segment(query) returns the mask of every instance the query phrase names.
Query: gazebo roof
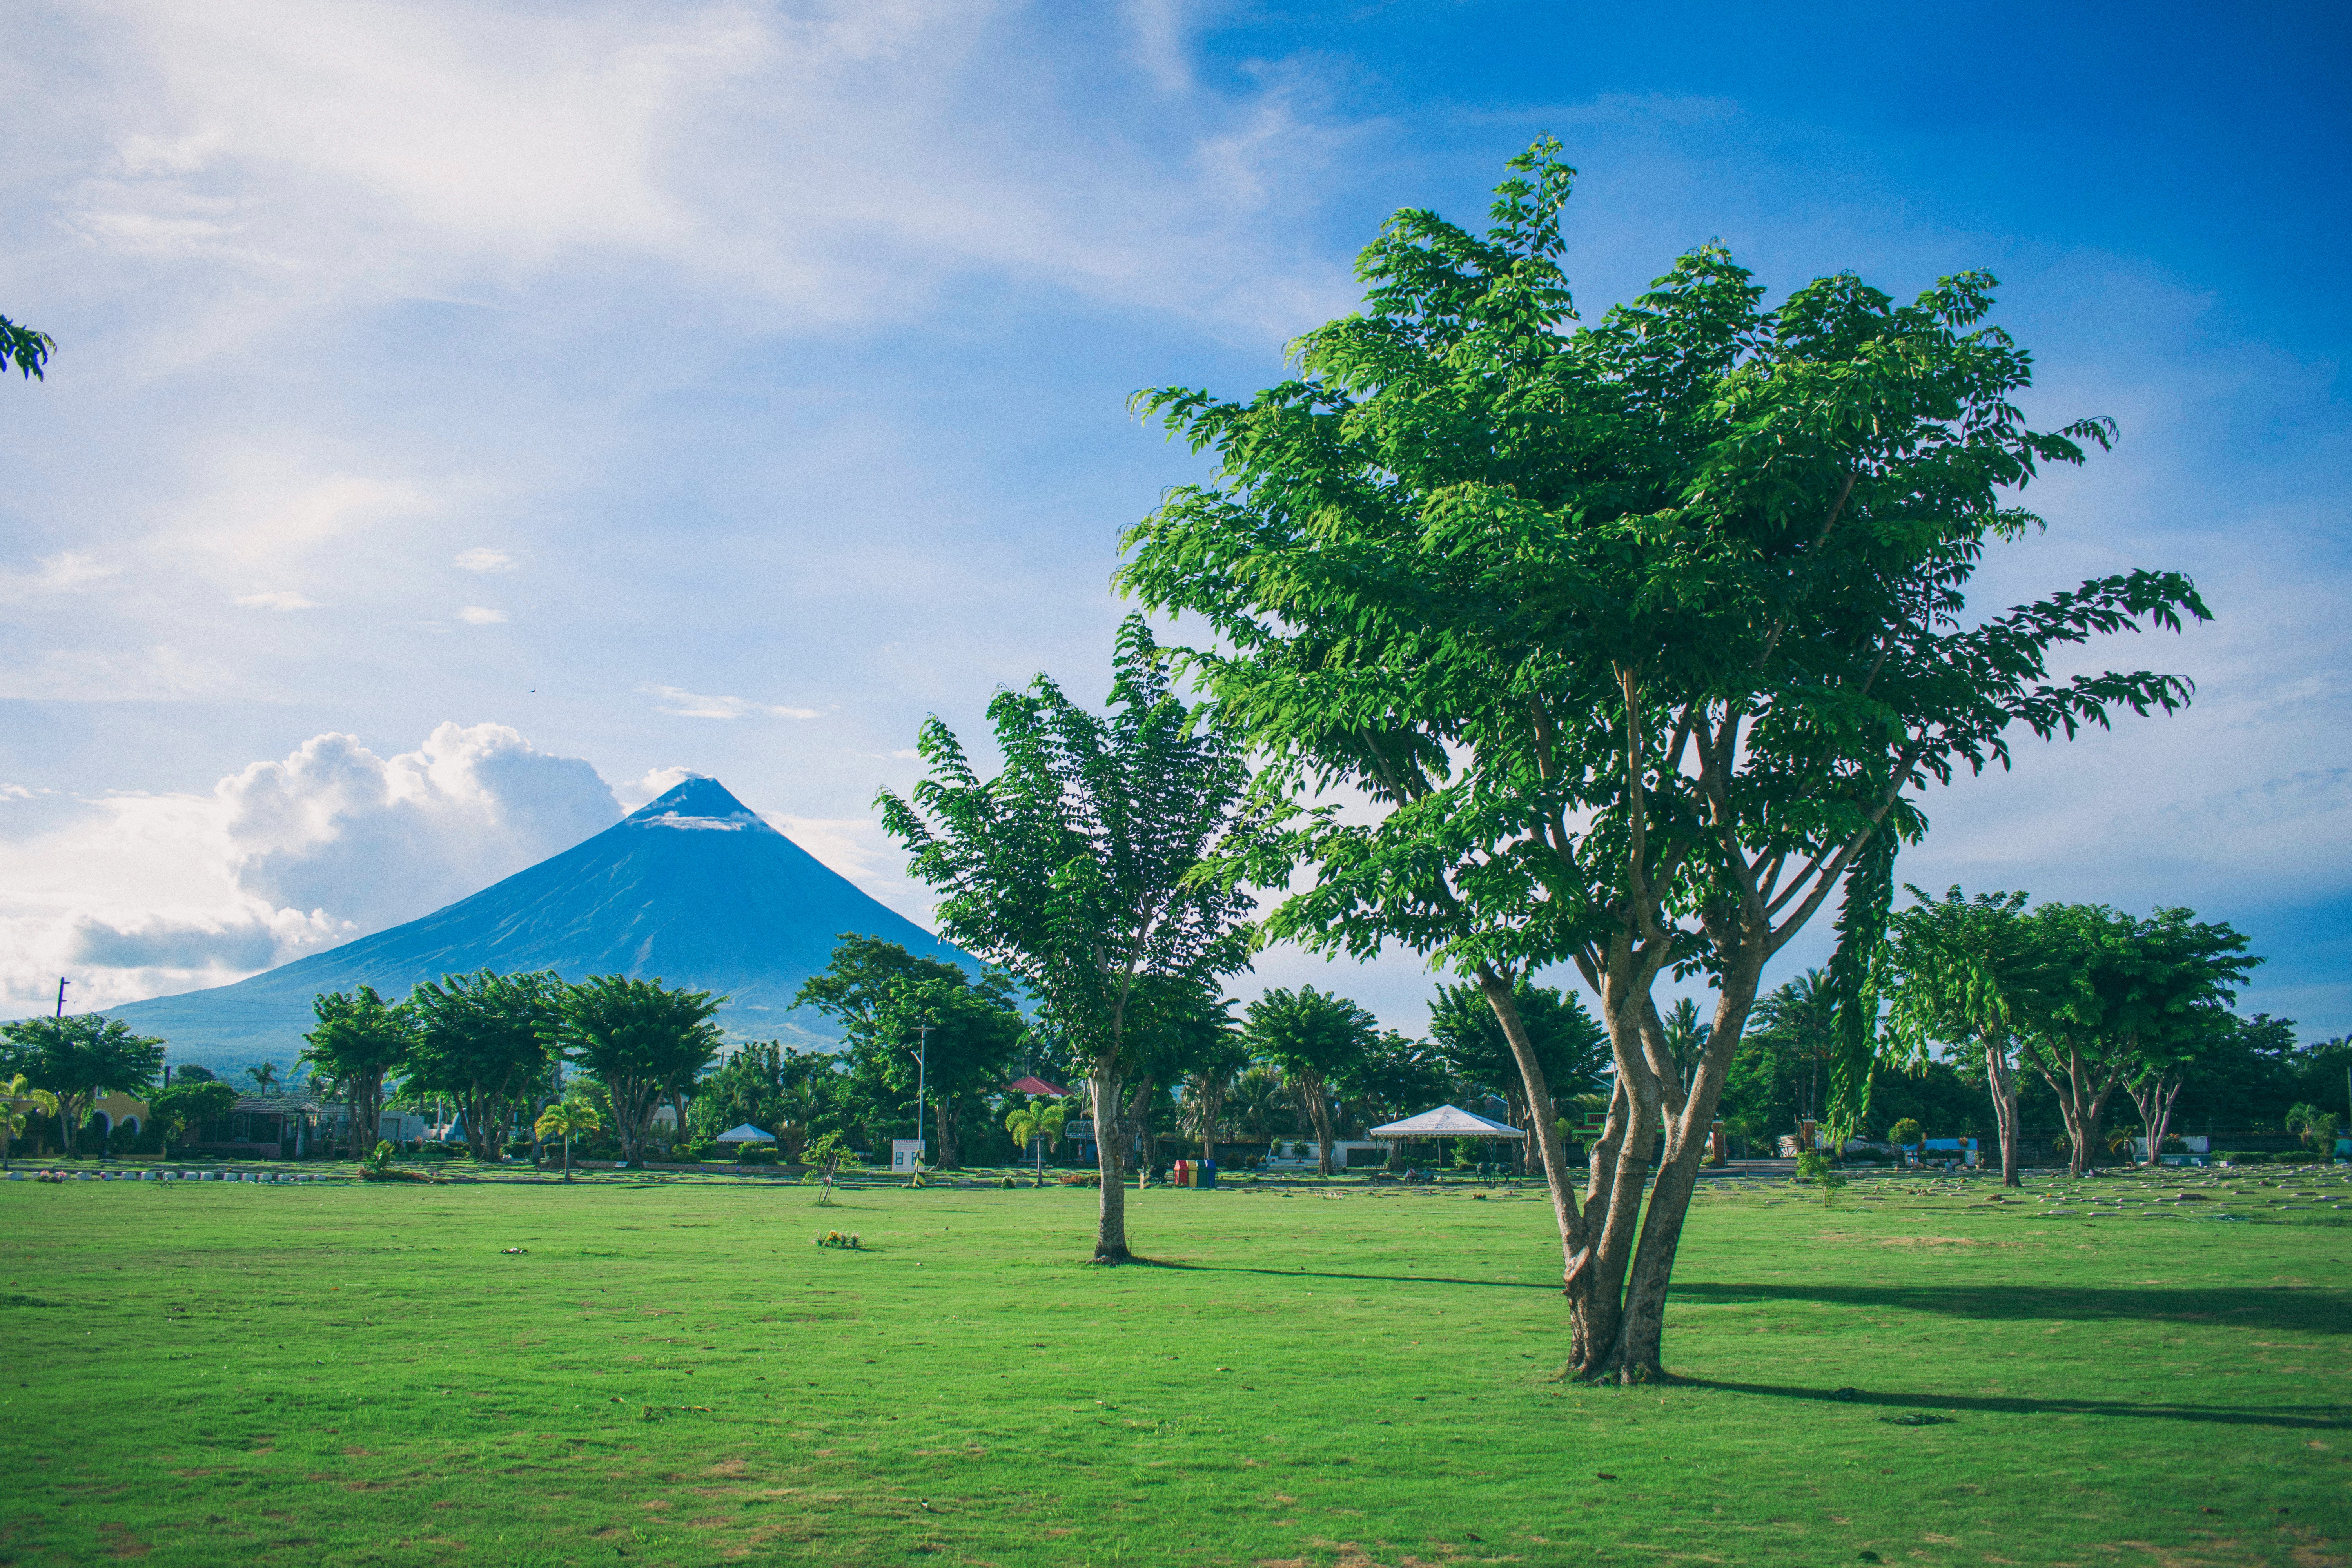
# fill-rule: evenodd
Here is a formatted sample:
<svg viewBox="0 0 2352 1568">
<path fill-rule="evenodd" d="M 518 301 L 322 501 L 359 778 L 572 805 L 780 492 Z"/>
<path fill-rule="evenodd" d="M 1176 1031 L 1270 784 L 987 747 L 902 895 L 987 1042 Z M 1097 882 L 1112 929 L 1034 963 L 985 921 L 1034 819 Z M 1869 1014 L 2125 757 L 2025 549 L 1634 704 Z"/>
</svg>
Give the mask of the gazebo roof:
<svg viewBox="0 0 2352 1568">
<path fill-rule="evenodd" d="M 1371 1129 L 1369 1136 L 1375 1140 L 1397 1142 L 1428 1138 L 1460 1137 L 1522 1142 L 1528 1135 L 1522 1130 L 1498 1123 L 1449 1105 L 1428 1110 L 1413 1117 Z"/>
<path fill-rule="evenodd" d="M 720 1134 L 713 1141 L 720 1143 L 764 1142 L 772 1142 L 776 1141 L 773 1134 L 747 1122 Z"/>
<path fill-rule="evenodd" d="M 1008 1086 L 1009 1091 L 1049 1098 L 1063 1098 L 1070 1094 L 1069 1090 L 1033 1076 L 1024 1076 Z"/>
</svg>

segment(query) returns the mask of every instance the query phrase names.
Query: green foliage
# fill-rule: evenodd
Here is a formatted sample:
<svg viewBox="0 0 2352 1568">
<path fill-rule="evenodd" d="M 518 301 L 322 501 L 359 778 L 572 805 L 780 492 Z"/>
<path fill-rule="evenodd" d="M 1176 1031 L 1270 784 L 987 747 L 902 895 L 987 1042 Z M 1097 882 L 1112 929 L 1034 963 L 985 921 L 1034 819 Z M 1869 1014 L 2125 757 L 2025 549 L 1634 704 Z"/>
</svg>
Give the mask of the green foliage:
<svg viewBox="0 0 2352 1568">
<path fill-rule="evenodd" d="M 315 1027 L 305 1036 L 306 1046 L 299 1059 L 317 1074 L 334 1079 L 350 1104 L 356 1148 L 380 1129 L 386 1078 L 406 1065 L 420 1033 L 416 1011 L 407 1004 L 387 1004 L 373 987 L 362 984 L 356 994 L 314 994 Z"/>
<path fill-rule="evenodd" d="M 1255 1055 L 1279 1068 L 1317 1135 L 1319 1174 L 1331 1175 L 1334 1131 L 1330 1089 L 1332 1082 L 1361 1068 L 1381 1037 L 1374 1016 L 1350 1000 L 1304 985 L 1297 990 L 1270 989 L 1246 1009 L 1242 1038 Z"/>
<path fill-rule="evenodd" d="M 1600 1086 L 1610 1062 L 1607 1033 L 1575 994 L 1537 984 L 1522 974 L 1514 984 L 1513 994 L 1521 1021 L 1535 1049 L 1554 1106 L 1563 1105 Z M 1463 1081 L 1502 1095 L 1517 1108 L 1529 1103 L 1522 1073 L 1494 1009 L 1475 984 L 1440 984 L 1430 1008 L 1430 1033 L 1439 1063 Z"/>
<path fill-rule="evenodd" d="M 912 1122 L 920 1058 L 930 1100 L 940 1111 L 940 1158 L 949 1165 L 961 1163 L 960 1112 L 1011 1077 L 1029 1027 L 1018 1011 L 1012 978 L 1001 970 L 987 970 L 976 982 L 958 964 L 911 953 L 900 944 L 844 932 L 827 970 L 806 982 L 795 995 L 794 1005 L 812 1005 L 842 1024 L 851 1093 L 873 1102 L 890 1129 Z"/>
<path fill-rule="evenodd" d="M 611 1110 L 625 1160 L 642 1163 L 650 1123 L 660 1100 L 689 1088 L 717 1056 L 723 1036 L 713 1018 L 722 999 L 702 991 L 668 987 L 662 983 L 605 974 L 552 991 L 542 1037 L 593 1076 Z"/>
<path fill-rule="evenodd" d="M 32 1017 L 0 1026 L 0 1073 L 24 1076 L 31 1086 L 54 1096 L 64 1151 L 71 1158 L 79 1152 L 79 1135 L 94 1101 L 114 1091 L 143 1098 L 162 1068 L 164 1042 L 161 1038 L 134 1035 L 125 1024 L 94 1014 L 56 1017 Z"/>
<path fill-rule="evenodd" d="M 2208 614 L 2179 574 L 2122 573 L 1991 617 L 1967 615 L 1964 591 L 1987 545 L 2040 526 L 2012 495 L 2049 463 L 2074 464 L 2113 435 L 2102 419 L 2037 432 L 2021 413 L 2031 359 L 1987 319 L 1994 280 L 1978 272 L 1946 279 L 1907 305 L 1847 274 L 1814 279 L 1768 310 L 1762 288 L 1717 245 L 1686 254 L 1648 294 L 1575 329 L 1559 219 L 1574 176 L 1549 138 L 1513 162 L 1481 236 L 1424 210 L 1398 213 L 1358 262 L 1367 307 L 1297 340 L 1294 377 L 1242 403 L 1181 387 L 1143 394 L 1140 406 L 1218 466 L 1210 483 L 1177 486 L 1128 537 L 1120 585 L 1156 611 L 1197 613 L 1209 635 L 1178 655 L 1254 758 L 1279 832 L 1230 868 L 1268 887 L 1313 874 L 1265 918 L 1268 936 L 1362 957 L 1399 944 L 1480 984 L 1500 1011 L 1519 973 L 1571 960 L 1603 997 L 1638 1162 L 1660 1113 L 1678 1117 L 1680 1158 L 1695 1162 L 1720 1080 L 1663 1084 L 1640 1044 L 1651 985 L 1664 969 L 1714 971 L 1729 994 L 1746 991 L 1856 866 L 1925 830 L 1915 795 L 1964 770 L 2007 763 L 2013 728 L 2047 738 L 2185 702 L 2189 682 L 2147 672 L 2050 678 L 2050 656 L 2095 637 Z M 1628 1268 L 1636 1226 L 1614 1221 L 1597 1185 L 1582 1212 L 1556 1197 L 1566 1258 L 1605 1248 L 1591 1276 L 1662 1292 L 1680 1218 L 1655 1213 L 1638 1229 L 1657 1267 Z M 1840 975 L 1857 1022 L 1882 895 L 1856 893 Z M 1614 1357 L 1615 1306 L 1580 1297 L 1595 1357 Z"/>
<path fill-rule="evenodd" d="M 511 1108 L 544 1085 L 555 1058 L 559 1003 L 567 987 L 553 973 L 499 973 L 486 970 L 418 984 L 405 1003 L 417 1017 L 417 1033 L 409 1048 L 404 1087 L 412 1092 L 446 1096 L 458 1106 L 467 1143 L 476 1159 L 493 1162 Z"/>
<path fill-rule="evenodd" d="M 185 1141 L 189 1133 L 231 1114 L 239 1097 L 231 1086 L 211 1079 L 191 1080 L 184 1068 L 175 1070 L 174 1081 L 149 1097 L 150 1121 L 163 1129 L 167 1144 Z"/>
<path fill-rule="evenodd" d="M 48 334 L 17 324 L 0 315 L 0 374 L 14 367 L 27 379 L 43 379 L 46 363 L 58 346 Z"/>
<path fill-rule="evenodd" d="M 1895 1121 L 1886 1131 L 1887 1141 L 1901 1149 L 1916 1149 L 1920 1147 L 1925 1134 L 1921 1122 L 1915 1119 L 1906 1118 Z"/>
<path fill-rule="evenodd" d="M 924 725 L 919 745 L 929 773 L 906 801 L 885 791 L 879 798 L 886 827 L 910 849 L 912 872 L 937 891 L 944 935 L 1011 971 L 1034 1001 L 1042 1027 L 1087 1061 L 1104 1135 L 1097 1142 L 1105 1181 L 1096 1255 L 1114 1262 L 1129 1256 L 1117 1175 L 1126 1163 L 1122 1129 L 1136 1110 L 1120 1098 L 1139 1050 L 1153 1042 L 1129 1026 L 1139 983 L 1204 988 L 1245 964 L 1254 943 L 1247 891 L 1202 873 L 1204 858 L 1249 837 L 1248 776 L 1237 749 L 1199 727 L 1194 714 L 1175 698 L 1145 623 L 1134 616 L 1122 625 L 1108 717 L 1079 707 L 1042 674 L 1026 690 L 999 692 L 987 710 L 1004 767 L 994 779 L 981 778 L 954 734 L 935 718 Z"/>
</svg>

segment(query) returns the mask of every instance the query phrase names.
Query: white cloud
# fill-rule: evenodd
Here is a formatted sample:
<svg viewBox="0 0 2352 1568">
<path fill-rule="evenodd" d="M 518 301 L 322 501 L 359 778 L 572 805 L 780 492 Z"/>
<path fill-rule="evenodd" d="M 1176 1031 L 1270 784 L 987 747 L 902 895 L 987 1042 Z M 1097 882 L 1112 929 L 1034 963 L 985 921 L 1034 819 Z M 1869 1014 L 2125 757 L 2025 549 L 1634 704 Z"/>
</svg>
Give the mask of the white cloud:
<svg viewBox="0 0 2352 1568">
<path fill-rule="evenodd" d="M 484 547 L 476 547 L 463 551 L 454 558 L 453 564 L 461 570 L 479 574 L 490 574 L 512 569 L 515 563 L 511 555 L 504 551 Z"/>
<path fill-rule="evenodd" d="M 458 618 L 467 624 L 476 626 L 487 626 L 506 623 L 507 617 L 503 611 L 485 606 L 463 606 L 457 612 Z"/>
<path fill-rule="evenodd" d="M 68 550 L 37 559 L 35 573 L 0 573 L 0 602 L 22 602 L 37 597 L 78 592 L 95 586 L 117 575 L 120 568 L 83 551 Z"/>
<path fill-rule="evenodd" d="M 602 831 L 621 815 L 612 793 L 586 761 L 541 752 L 507 726 L 442 724 L 415 751 L 381 758 L 347 734 L 320 734 L 279 761 L 256 763 L 220 781 L 209 795 L 114 795 L 89 802 L 57 830 L 0 845 L 0 995 L 19 1005 L 36 1001 L 61 973 L 77 978 L 74 1000 L 89 1007 L 222 983 L 427 912 Z"/>
<path fill-rule="evenodd" d="M 265 608 L 282 612 L 323 607 L 319 602 L 311 600 L 294 591 L 274 591 L 239 596 L 234 601 L 240 606 Z"/>
<path fill-rule="evenodd" d="M 614 786 L 614 795 L 625 808 L 633 811 L 647 804 L 686 780 L 709 776 L 696 770 L 679 766 L 651 769 L 639 778 Z"/>
<path fill-rule="evenodd" d="M 735 696 L 713 696 L 698 694 L 675 687 L 649 685 L 640 689 L 660 699 L 656 711 L 677 716 L 726 720 L 756 715 L 803 720 L 820 717 L 821 710 L 761 703 Z"/>
<path fill-rule="evenodd" d="M 156 645 L 142 648 L 68 648 L 45 651 L 25 665 L 0 668 L 0 699 L 78 702 L 178 702 L 215 697 L 232 683 L 228 669 L 217 661 L 170 645 Z"/>
</svg>

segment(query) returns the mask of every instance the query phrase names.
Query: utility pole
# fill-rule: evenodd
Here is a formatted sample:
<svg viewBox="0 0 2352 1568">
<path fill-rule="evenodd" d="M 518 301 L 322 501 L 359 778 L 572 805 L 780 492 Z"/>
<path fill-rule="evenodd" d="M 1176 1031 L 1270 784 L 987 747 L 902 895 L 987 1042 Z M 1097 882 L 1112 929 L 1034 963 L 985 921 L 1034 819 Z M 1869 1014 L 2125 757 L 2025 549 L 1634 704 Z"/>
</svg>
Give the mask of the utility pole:
<svg viewBox="0 0 2352 1568">
<path fill-rule="evenodd" d="M 919 1037 L 918 1157 L 919 1162 L 927 1157 L 927 1128 L 925 1119 L 927 1112 L 927 1046 L 929 1023 L 927 1017 L 919 1026 Z"/>
<path fill-rule="evenodd" d="M 61 1021 L 66 989 L 70 981 L 61 976 L 58 981 L 58 994 L 56 1013 L 56 1017 Z"/>
</svg>

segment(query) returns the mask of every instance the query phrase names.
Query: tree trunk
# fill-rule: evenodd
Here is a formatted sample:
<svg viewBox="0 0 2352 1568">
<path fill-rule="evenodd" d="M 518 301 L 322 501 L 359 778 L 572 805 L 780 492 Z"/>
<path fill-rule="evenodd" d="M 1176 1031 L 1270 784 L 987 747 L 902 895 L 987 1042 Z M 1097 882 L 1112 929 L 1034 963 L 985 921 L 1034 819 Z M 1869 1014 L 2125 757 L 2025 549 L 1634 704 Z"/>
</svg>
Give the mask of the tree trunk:
<svg viewBox="0 0 2352 1568">
<path fill-rule="evenodd" d="M 1333 1129 L 1327 1084 L 1319 1075 L 1301 1070 L 1294 1075 L 1297 1096 L 1318 1145 L 1318 1174 L 1328 1178 L 1334 1173 L 1332 1158 Z"/>
<path fill-rule="evenodd" d="M 1093 1259 L 1112 1266 L 1131 1259 L 1125 1229 L 1124 1146 L 1127 1131 L 1120 1108 L 1116 1052 L 1099 1057 L 1094 1064 L 1088 1086 L 1094 1115 L 1099 1179 L 1097 1237 Z"/>
<path fill-rule="evenodd" d="M 1995 1110 L 2002 1173 L 2002 1185 L 2006 1188 L 2020 1187 L 2021 1183 L 2017 1152 L 2017 1090 L 2006 1053 L 2006 1041 L 1990 1037 L 1984 1043 L 1989 1088 Z"/>
<path fill-rule="evenodd" d="M 86 1107 L 84 1097 L 58 1093 L 57 1098 L 59 1108 L 58 1117 L 61 1152 L 66 1159 L 79 1159 L 79 1127 Z"/>
<path fill-rule="evenodd" d="M 1758 943 L 1750 962 L 1736 963 L 1723 978 L 1706 1049 L 1701 1056 L 1681 1106 L 1666 1121 L 1664 1154 L 1651 1194 L 1629 1279 L 1615 1362 L 1619 1376 L 1628 1384 L 1662 1376 L 1663 1318 L 1674 1264 L 1700 1168 L 1709 1150 L 1714 1116 L 1759 983 L 1764 956 Z M 1647 1005 L 1645 1041 L 1658 1058 L 1666 1056 L 1664 1026 L 1653 1005 Z"/>
<path fill-rule="evenodd" d="M 563 1181 L 568 1184 L 572 1182 L 572 1136 L 566 1132 L 563 1142 Z"/>
<path fill-rule="evenodd" d="M 938 1130 L 941 1158 L 940 1163 L 942 1168 L 961 1169 L 961 1162 L 956 1101 L 952 1097 L 941 1096 L 935 1100 L 935 1119 Z"/>
<path fill-rule="evenodd" d="M 2148 1080 L 2143 1085 L 2127 1086 L 2127 1091 L 2141 1117 L 2148 1143 L 2147 1163 L 2150 1167 L 2160 1167 L 2164 1142 L 2168 1140 L 2170 1111 L 2183 1080 L 2177 1077 L 2168 1081 L 2161 1078 Z"/>
</svg>

